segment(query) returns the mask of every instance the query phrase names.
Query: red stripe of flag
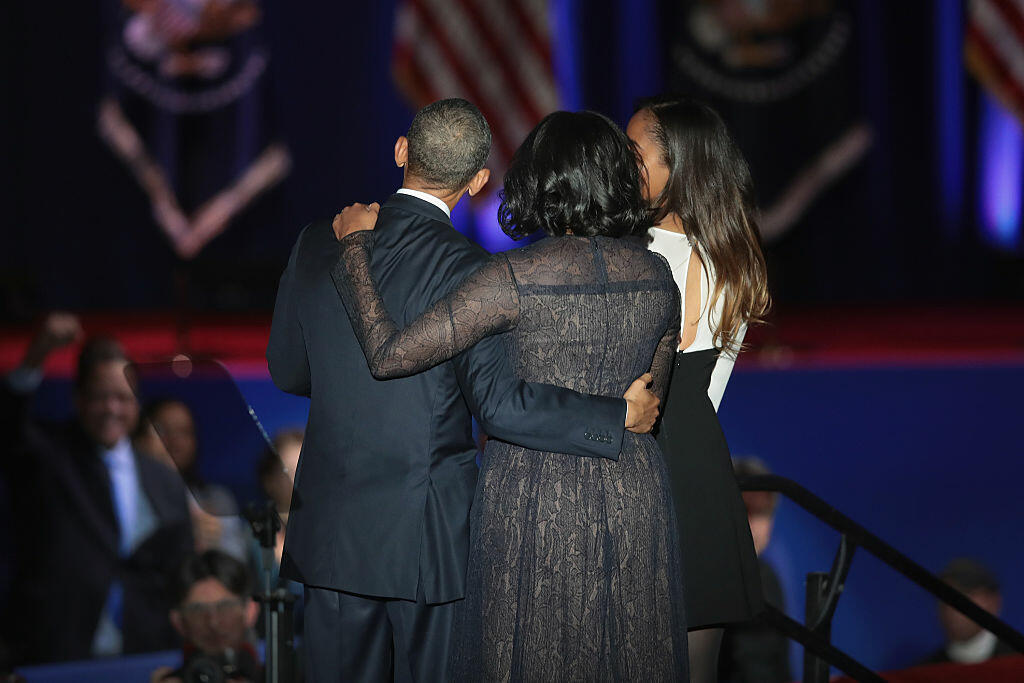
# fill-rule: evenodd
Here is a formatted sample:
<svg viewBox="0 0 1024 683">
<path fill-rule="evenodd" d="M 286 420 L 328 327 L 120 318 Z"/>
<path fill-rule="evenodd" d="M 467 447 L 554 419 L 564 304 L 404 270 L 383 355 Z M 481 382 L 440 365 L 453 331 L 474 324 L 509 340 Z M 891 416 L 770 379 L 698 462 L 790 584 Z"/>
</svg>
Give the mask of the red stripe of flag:
<svg viewBox="0 0 1024 683">
<path fill-rule="evenodd" d="M 1010 0 L 989 0 L 990 4 L 995 7 L 997 11 L 1012 28 L 1017 36 L 1018 42 L 1024 42 L 1024 17 L 1020 12 L 1019 8 Z"/>
<path fill-rule="evenodd" d="M 969 22 L 967 27 L 968 41 L 983 54 L 988 66 L 994 71 L 999 80 L 998 85 L 1006 89 L 1013 100 L 1018 110 L 1024 109 L 1024 90 L 1019 82 L 1014 78 L 1009 69 L 1001 57 L 995 50 L 985 36 L 974 22 Z"/>
<path fill-rule="evenodd" d="M 502 156 L 506 159 L 510 159 L 516 147 L 505 138 L 506 132 L 503 126 L 499 127 L 501 121 L 495 115 L 490 100 L 483 98 L 476 86 L 476 82 L 448 40 L 447 36 L 421 0 L 409 0 L 410 6 L 414 8 L 424 25 L 437 44 L 444 56 L 447 63 L 452 69 L 471 99 L 480 109 L 484 116 L 491 124 L 493 138 Z"/>
<path fill-rule="evenodd" d="M 466 10 L 483 36 L 485 44 L 490 47 L 490 52 L 523 109 L 531 126 L 539 121 L 544 116 L 534 104 L 532 97 L 526 90 L 517 72 L 509 61 L 510 57 L 513 61 L 517 56 L 507 54 L 502 48 L 502 42 L 492 31 L 486 18 L 482 16 L 479 9 L 473 0 L 459 0 L 460 5 Z"/>
<path fill-rule="evenodd" d="M 550 74 L 553 68 L 553 62 L 550 42 L 538 32 L 533 19 L 524 9 L 521 3 L 517 1 L 507 2 L 508 7 L 516 17 L 524 34 L 531 46 L 542 58 L 543 63 L 547 68 Z"/>
</svg>

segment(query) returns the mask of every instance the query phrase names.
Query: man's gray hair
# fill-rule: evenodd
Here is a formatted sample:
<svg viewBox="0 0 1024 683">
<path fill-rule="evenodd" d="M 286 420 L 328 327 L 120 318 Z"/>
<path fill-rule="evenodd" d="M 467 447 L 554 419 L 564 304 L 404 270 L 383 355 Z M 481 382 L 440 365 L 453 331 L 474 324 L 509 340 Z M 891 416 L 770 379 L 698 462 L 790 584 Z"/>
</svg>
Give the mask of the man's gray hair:
<svg viewBox="0 0 1024 683">
<path fill-rule="evenodd" d="M 408 172 L 427 184 L 431 189 L 458 190 L 465 186 L 484 165 L 489 154 L 491 143 L 491 132 L 486 120 L 476 106 L 462 98 L 450 98 L 437 101 L 419 110 L 415 116 L 407 133 L 408 145 Z"/>
</svg>

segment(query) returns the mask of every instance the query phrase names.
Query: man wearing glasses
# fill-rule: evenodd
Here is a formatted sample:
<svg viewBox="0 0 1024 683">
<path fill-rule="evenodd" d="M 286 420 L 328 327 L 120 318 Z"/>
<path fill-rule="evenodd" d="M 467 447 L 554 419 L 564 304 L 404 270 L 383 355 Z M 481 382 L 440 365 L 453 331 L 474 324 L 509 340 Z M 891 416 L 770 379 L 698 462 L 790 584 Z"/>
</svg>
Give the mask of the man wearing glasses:
<svg viewBox="0 0 1024 683">
<path fill-rule="evenodd" d="M 252 598 L 252 582 L 245 565 L 221 551 L 211 550 L 188 557 L 179 570 L 172 588 L 173 607 L 170 614 L 171 622 L 184 641 L 183 666 L 176 670 L 163 666 L 152 673 L 150 681 L 168 683 L 195 679 L 200 667 L 216 667 L 228 681 L 262 681 L 258 657 L 253 645 L 252 632 L 260 610 Z"/>
</svg>

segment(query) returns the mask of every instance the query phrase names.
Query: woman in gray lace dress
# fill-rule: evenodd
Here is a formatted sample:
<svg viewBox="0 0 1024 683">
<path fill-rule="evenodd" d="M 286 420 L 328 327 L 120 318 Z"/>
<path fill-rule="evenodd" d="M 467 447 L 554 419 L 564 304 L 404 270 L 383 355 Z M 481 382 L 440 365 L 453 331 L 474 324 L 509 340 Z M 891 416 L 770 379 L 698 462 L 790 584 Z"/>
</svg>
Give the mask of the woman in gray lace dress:
<svg viewBox="0 0 1024 683">
<path fill-rule="evenodd" d="M 503 333 L 509 356 L 522 379 L 564 386 L 586 393 L 620 397 L 633 378 L 651 369 L 654 392 L 664 397 L 681 327 L 679 294 L 666 261 L 644 247 L 650 217 L 644 207 L 635 153 L 628 139 L 612 122 L 599 114 L 558 112 L 545 118 L 522 143 L 507 174 L 499 219 L 506 232 L 517 238 L 542 229 L 549 237 L 527 247 L 498 254 L 403 331 L 396 328 L 368 274 L 373 232 L 356 231 L 341 239 L 341 257 L 332 274 L 373 374 L 382 379 L 421 372 L 457 354 L 487 335 Z M 639 680 L 678 681 L 687 679 L 687 650 L 681 563 L 669 484 L 661 452 L 652 435 L 627 433 L 617 460 L 542 453 L 492 439 L 487 443 L 473 508 L 467 594 L 456 620 L 451 670 L 457 680 Z"/>
</svg>

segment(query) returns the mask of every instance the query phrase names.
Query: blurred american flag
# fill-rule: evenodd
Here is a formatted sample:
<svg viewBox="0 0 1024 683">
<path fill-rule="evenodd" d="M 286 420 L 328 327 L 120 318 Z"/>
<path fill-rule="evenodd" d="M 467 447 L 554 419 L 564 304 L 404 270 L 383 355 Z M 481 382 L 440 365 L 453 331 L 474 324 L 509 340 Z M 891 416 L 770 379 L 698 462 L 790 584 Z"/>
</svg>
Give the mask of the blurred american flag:
<svg viewBox="0 0 1024 683">
<path fill-rule="evenodd" d="M 967 32 L 965 46 L 965 57 L 971 72 L 1011 111 L 1020 119 L 1024 120 L 1024 0 L 970 0 L 968 8 Z"/>
<path fill-rule="evenodd" d="M 559 105 L 552 59 L 551 34 L 547 0 L 400 0 L 397 8 L 392 71 L 399 88 L 417 108 L 440 98 L 461 97 L 477 104 L 492 128 L 493 144 L 490 165 L 495 172 L 502 172 L 515 150 L 533 126 Z"/>
</svg>

